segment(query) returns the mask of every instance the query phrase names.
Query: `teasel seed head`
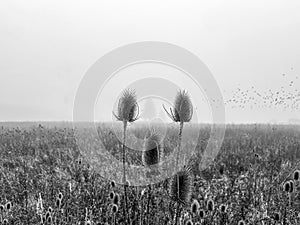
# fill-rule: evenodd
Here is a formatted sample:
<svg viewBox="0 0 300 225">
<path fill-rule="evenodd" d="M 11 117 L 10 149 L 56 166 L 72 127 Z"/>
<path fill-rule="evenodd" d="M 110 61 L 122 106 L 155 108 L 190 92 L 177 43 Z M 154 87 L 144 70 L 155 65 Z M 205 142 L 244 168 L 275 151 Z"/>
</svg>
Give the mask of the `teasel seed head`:
<svg viewBox="0 0 300 225">
<path fill-rule="evenodd" d="M 60 192 L 59 191 L 58 197 L 61 201 L 63 197 L 63 194 Z"/>
<path fill-rule="evenodd" d="M 118 212 L 118 206 L 115 204 L 113 204 L 112 207 L 112 213 L 114 214 Z"/>
<path fill-rule="evenodd" d="M 114 180 L 113 179 L 110 183 L 112 188 L 115 188 L 116 184 Z"/>
<path fill-rule="evenodd" d="M 185 168 L 181 171 L 180 171 L 171 178 L 169 186 L 169 192 L 170 198 L 180 204 L 184 205 L 189 204 L 191 197 L 193 185 L 193 176 L 191 167 L 187 167 L 189 168 Z M 179 194 L 178 191 L 177 177 L 178 175 L 179 183 Z"/>
<path fill-rule="evenodd" d="M 199 216 L 202 220 L 205 216 L 205 211 L 202 209 L 201 208 L 199 212 Z"/>
<path fill-rule="evenodd" d="M 288 181 L 287 180 L 284 184 L 284 190 L 285 192 L 289 192 L 290 190 L 290 182 Z"/>
<path fill-rule="evenodd" d="M 6 224 L 4 225 L 8 224 L 8 220 L 6 219 L 4 219 L 3 222 L 3 224 Z"/>
<path fill-rule="evenodd" d="M 289 183 L 290 183 L 289 193 L 290 192 L 291 194 L 294 190 L 294 183 L 291 179 Z"/>
<path fill-rule="evenodd" d="M 144 166 L 148 166 L 157 165 L 159 162 L 163 151 L 162 140 L 159 134 L 153 132 L 146 140 L 144 144 L 144 149 L 142 153 L 142 161 Z"/>
<path fill-rule="evenodd" d="M 174 103 L 173 110 L 171 107 L 169 113 L 163 105 L 164 109 L 170 118 L 175 122 L 190 122 L 191 118 L 192 120 L 193 112 L 193 106 L 190 97 L 187 92 L 188 91 L 182 90 L 181 90 L 177 92 Z"/>
<path fill-rule="evenodd" d="M 193 223 L 191 219 L 188 219 L 185 223 L 185 225 L 193 225 Z"/>
<path fill-rule="evenodd" d="M 57 198 L 56 201 L 56 207 L 60 209 L 61 207 L 61 199 Z"/>
<path fill-rule="evenodd" d="M 207 202 L 207 209 L 210 211 L 214 211 L 214 201 L 211 199 L 210 198 Z"/>
<path fill-rule="evenodd" d="M 275 221 L 279 221 L 280 219 L 280 213 L 279 212 L 275 212 L 274 215 L 274 219 Z"/>
<path fill-rule="evenodd" d="M 226 213 L 227 209 L 227 206 L 225 204 L 221 204 L 219 208 L 220 212 L 222 213 Z"/>
<path fill-rule="evenodd" d="M 110 191 L 109 197 L 112 201 L 113 200 L 115 195 L 113 191 L 111 193 Z"/>
<path fill-rule="evenodd" d="M 113 203 L 117 205 L 119 205 L 119 201 L 120 197 L 119 199 L 119 195 L 120 194 L 116 193 L 113 199 Z"/>
<path fill-rule="evenodd" d="M 240 220 L 238 223 L 238 225 L 245 225 L 246 224 L 244 220 Z"/>
<path fill-rule="evenodd" d="M 119 100 L 118 105 L 117 114 L 113 113 L 117 120 L 125 122 L 133 122 L 137 120 L 138 118 L 139 112 L 139 108 L 137 102 L 137 97 L 135 91 L 130 89 L 125 89 L 122 94 Z"/>
<path fill-rule="evenodd" d="M 193 215 L 196 215 L 198 213 L 200 206 L 199 202 L 195 199 L 194 199 L 191 206 L 191 211 Z"/>
<path fill-rule="evenodd" d="M 299 170 L 295 170 L 293 174 L 293 179 L 296 181 L 298 181 L 300 176 L 300 171 Z"/>
<path fill-rule="evenodd" d="M 6 210 L 9 211 L 11 210 L 11 202 L 7 202 L 5 206 Z"/>
</svg>

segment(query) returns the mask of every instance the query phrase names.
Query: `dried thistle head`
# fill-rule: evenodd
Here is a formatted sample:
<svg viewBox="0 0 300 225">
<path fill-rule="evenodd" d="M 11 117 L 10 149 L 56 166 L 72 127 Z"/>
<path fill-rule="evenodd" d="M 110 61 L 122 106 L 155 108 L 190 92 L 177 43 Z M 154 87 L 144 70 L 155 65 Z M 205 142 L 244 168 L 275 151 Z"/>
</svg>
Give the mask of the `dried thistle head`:
<svg viewBox="0 0 300 225">
<path fill-rule="evenodd" d="M 175 122 L 190 122 L 191 118 L 192 120 L 193 112 L 193 106 L 190 97 L 187 92 L 188 91 L 182 90 L 181 90 L 177 92 L 174 103 L 173 110 L 171 107 L 169 112 L 164 108 L 170 118 Z"/>
<path fill-rule="evenodd" d="M 300 171 L 299 170 L 295 170 L 293 174 L 293 179 L 296 181 L 298 181 L 300 177 Z"/>
<path fill-rule="evenodd" d="M 285 182 L 283 187 L 285 192 L 289 192 L 290 188 L 290 182 L 286 181 L 288 182 Z"/>
<path fill-rule="evenodd" d="M 222 213 L 226 213 L 227 209 L 227 206 L 225 204 L 221 204 L 219 208 L 220 212 Z"/>
<path fill-rule="evenodd" d="M 289 181 L 290 184 L 289 191 L 291 194 L 294 190 L 294 183 L 291 179 L 290 182 Z"/>
<path fill-rule="evenodd" d="M 119 100 L 118 105 L 117 114 L 113 113 L 117 120 L 121 121 L 132 122 L 136 121 L 138 119 L 139 111 L 139 110 L 137 102 L 137 97 L 135 91 L 134 91 L 130 89 L 125 89 L 122 94 Z"/>
<path fill-rule="evenodd" d="M 115 204 L 113 204 L 112 207 L 112 213 L 114 214 L 118 212 L 118 206 Z"/>
<path fill-rule="evenodd" d="M 209 199 L 207 203 L 207 207 L 208 211 L 214 211 L 214 201 L 211 199 Z"/>
<path fill-rule="evenodd" d="M 119 194 L 115 193 L 117 194 L 114 195 L 113 202 L 115 205 L 119 205 L 119 201 L 120 197 L 119 199 Z"/>
<path fill-rule="evenodd" d="M 185 223 L 185 225 L 193 225 L 193 223 L 191 219 L 188 219 Z"/>
<path fill-rule="evenodd" d="M 186 205 L 190 202 L 192 192 L 193 184 L 193 177 L 192 170 L 189 166 L 188 168 L 185 168 L 181 171 L 180 171 L 175 175 L 172 178 L 169 185 L 169 194 L 172 200 L 177 202 L 178 203 Z M 179 191 L 178 193 L 178 188 L 177 177 L 178 175 L 179 185 Z"/>
<path fill-rule="evenodd" d="M 112 201 L 114 199 L 115 193 L 113 191 L 109 193 L 109 197 Z"/>
<path fill-rule="evenodd" d="M 191 211 L 193 215 L 196 215 L 198 213 L 200 206 L 199 202 L 195 199 L 194 199 L 191 206 Z"/>
<path fill-rule="evenodd" d="M 150 166 L 158 164 L 160 160 L 163 146 L 162 145 L 162 140 L 159 134 L 158 134 L 154 132 L 147 138 L 144 144 L 144 150 L 142 154 L 142 160 L 144 165 L 146 166 Z"/>
<path fill-rule="evenodd" d="M 199 212 L 199 216 L 202 220 L 205 216 L 205 211 L 202 209 L 201 208 Z"/>
<path fill-rule="evenodd" d="M 244 220 L 240 220 L 238 223 L 238 225 L 245 225 L 246 224 Z"/>
</svg>

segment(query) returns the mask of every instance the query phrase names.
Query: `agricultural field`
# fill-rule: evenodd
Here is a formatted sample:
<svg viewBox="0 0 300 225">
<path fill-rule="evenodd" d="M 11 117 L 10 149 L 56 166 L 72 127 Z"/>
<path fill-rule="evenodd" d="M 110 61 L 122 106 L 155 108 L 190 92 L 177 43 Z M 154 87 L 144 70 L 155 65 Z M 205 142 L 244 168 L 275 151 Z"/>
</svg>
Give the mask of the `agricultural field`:
<svg viewBox="0 0 300 225">
<path fill-rule="evenodd" d="M 180 193 L 186 201 L 179 201 L 171 195 L 177 185 L 174 176 L 152 185 L 136 186 L 127 183 L 127 204 L 124 210 L 124 187 L 117 180 L 109 179 L 102 175 L 114 170 L 108 167 L 99 169 L 87 161 L 78 147 L 74 133 L 82 128 L 87 137 L 90 131 L 82 125 L 75 127 L 68 123 L 2 123 L 0 127 L 1 171 L 0 176 L 0 196 L 1 224 L 142 224 L 290 224 L 300 224 L 300 193 L 298 165 L 300 157 L 300 127 L 289 125 L 227 125 L 223 144 L 217 156 L 205 170 L 198 170 L 202 155 L 210 135 L 210 125 L 194 125 L 183 130 L 188 136 L 192 136 L 196 129 L 201 131 L 191 157 L 186 160 L 186 167 L 182 169 L 178 187 L 180 186 Z M 118 161 L 122 162 L 122 144 L 111 127 L 104 124 L 96 124 L 97 130 L 106 150 Z M 167 129 L 163 141 L 165 159 L 171 154 L 177 142 L 178 128 L 177 123 L 171 123 Z M 143 166 L 142 152 L 127 148 L 126 163 L 135 166 Z M 149 135 L 147 128 L 128 129 L 128 140 L 133 136 L 141 136 L 140 140 L 145 140 Z M 98 152 L 98 148 L 91 137 L 89 143 L 91 148 Z M 180 154 L 184 154 L 187 143 L 183 143 Z M 128 215 L 124 219 L 124 212 Z"/>
</svg>

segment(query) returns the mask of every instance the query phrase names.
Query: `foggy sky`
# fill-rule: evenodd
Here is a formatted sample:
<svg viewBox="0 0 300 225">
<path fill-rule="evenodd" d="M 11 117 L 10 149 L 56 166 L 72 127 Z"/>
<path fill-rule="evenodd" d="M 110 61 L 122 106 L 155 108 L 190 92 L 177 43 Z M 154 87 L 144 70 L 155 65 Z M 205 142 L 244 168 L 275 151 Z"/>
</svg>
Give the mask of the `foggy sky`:
<svg viewBox="0 0 300 225">
<path fill-rule="evenodd" d="M 72 111 L 75 94 L 78 86 L 87 69 L 100 57 L 114 48 L 134 42 L 148 40 L 171 42 L 193 52 L 210 68 L 226 100 L 237 87 L 248 89 L 253 86 L 260 91 L 269 89 L 276 90 L 292 80 L 294 89 L 300 89 L 300 79 L 295 79 L 300 73 L 300 1 L 257 0 L 245 1 L 155 1 L 61 1 L 55 0 L 47 1 L 33 0 L 23 1 L 8 0 L 0 2 L 0 121 L 39 120 L 72 120 Z M 283 110 L 279 108 L 232 108 L 228 106 L 226 110 L 226 122 L 244 123 L 251 122 L 287 121 L 293 119 L 300 119 L 299 112 L 291 109 Z M 110 117 L 111 110 L 108 110 L 106 118 Z M 112 101 L 107 99 L 103 104 L 108 104 Z M 205 122 L 209 117 L 203 116 Z"/>
</svg>

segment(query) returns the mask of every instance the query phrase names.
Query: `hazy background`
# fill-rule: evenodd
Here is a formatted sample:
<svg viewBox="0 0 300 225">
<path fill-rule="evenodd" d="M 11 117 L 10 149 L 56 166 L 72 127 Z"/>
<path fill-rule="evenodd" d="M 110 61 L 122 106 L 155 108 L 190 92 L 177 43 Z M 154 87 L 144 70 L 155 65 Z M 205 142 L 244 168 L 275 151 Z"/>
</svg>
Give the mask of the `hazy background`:
<svg viewBox="0 0 300 225">
<path fill-rule="evenodd" d="M 0 2 L 0 121 L 41 120 L 72 120 L 72 110 L 75 94 L 81 79 L 89 67 L 101 56 L 112 49 L 128 43 L 146 40 L 164 41 L 179 45 L 195 53 L 209 67 L 223 93 L 226 104 L 226 119 L 227 123 L 270 122 L 297 122 L 300 118 L 298 103 L 300 103 L 300 42 L 300 1 L 253 0 L 249 1 L 230 0 L 226 1 L 140 1 L 60 1 L 56 0 L 46 1 L 20 1 L 9 0 Z M 203 109 L 203 121 L 209 121 L 209 113 Z M 103 118 L 110 118 L 111 109 Z M 172 79 L 172 74 L 164 73 Z"/>
</svg>

